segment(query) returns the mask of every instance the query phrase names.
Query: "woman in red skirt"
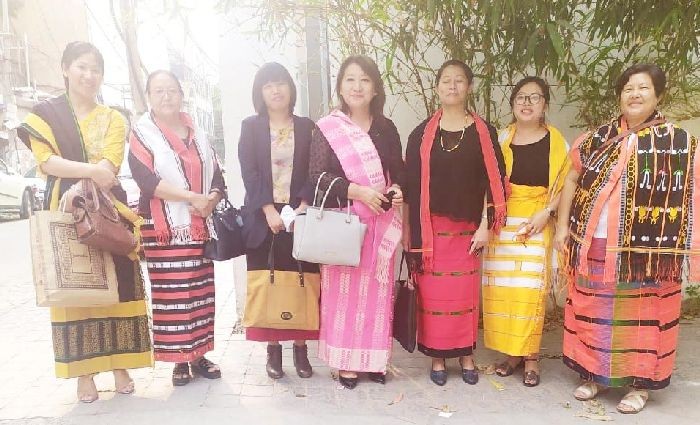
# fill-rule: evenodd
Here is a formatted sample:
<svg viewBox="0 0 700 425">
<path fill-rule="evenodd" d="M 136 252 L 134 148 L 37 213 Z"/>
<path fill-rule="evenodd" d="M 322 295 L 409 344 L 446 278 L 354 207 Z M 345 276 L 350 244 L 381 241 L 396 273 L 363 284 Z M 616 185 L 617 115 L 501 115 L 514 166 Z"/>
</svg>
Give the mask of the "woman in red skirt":
<svg viewBox="0 0 700 425">
<path fill-rule="evenodd" d="M 412 271 L 416 273 L 419 293 L 418 306 L 418 350 L 433 358 L 430 378 L 437 385 L 445 385 L 447 378 L 445 358 L 459 358 L 463 381 L 473 385 L 479 381 L 472 353 L 476 345 L 478 317 L 481 251 L 488 242 L 490 232 L 499 230 L 505 219 L 505 166 L 494 128 L 477 115 L 466 108 L 466 98 L 472 87 L 473 73 L 467 65 L 457 60 L 449 60 L 438 70 L 436 85 L 441 107 L 434 115 L 415 128 L 409 138 L 406 156 L 408 179 L 407 191 L 408 215 L 404 220 L 404 247 L 408 250 Z"/>
<path fill-rule="evenodd" d="M 205 134 L 182 109 L 184 93 L 176 76 L 169 71 L 161 70 L 149 74 L 146 90 L 151 110 L 138 120 L 132 131 L 130 141 L 129 163 L 132 174 L 141 191 L 139 213 L 144 219 L 141 231 L 152 295 L 154 360 L 175 363 L 172 376 L 172 385 L 181 386 L 191 382 L 193 372 L 208 379 L 219 379 L 221 375 L 220 367 L 203 356 L 214 349 L 215 288 L 213 262 L 203 256 L 205 243 L 209 237 L 207 218 L 225 193 L 225 184 L 213 150 Z"/>
</svg>

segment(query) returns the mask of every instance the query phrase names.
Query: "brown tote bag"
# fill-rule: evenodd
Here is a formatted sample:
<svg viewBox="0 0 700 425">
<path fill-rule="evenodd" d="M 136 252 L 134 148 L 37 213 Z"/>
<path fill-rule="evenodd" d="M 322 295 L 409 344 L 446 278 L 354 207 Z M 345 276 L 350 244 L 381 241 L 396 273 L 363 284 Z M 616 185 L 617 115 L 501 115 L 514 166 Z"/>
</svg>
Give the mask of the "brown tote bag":
<svg viewBox="0 0 700 425">
<path fill-rule="evenodd" d="M 298 271 L 280 271 L 274 270 L 274 235 L 273 237 L 268 258 L 269 270 L 250 271 L 247 275 L 247 295 L 243 321 L 244 327 L 255 327 L 275 329 L 318 330 L 319 324 L 320 275 L 316 273 L 304 273 L 298 261 Z"/>
<path fill-rule="evenodd" d="M 110 253 L 79 242 L 72 214 L 60 211 L 37 211 L 30 219 L 31 254 L 37 306 L 44 307 L 87 307 L 111 305 L 119 303 L 118 283 L 114 264 Z"/>
<path fill-rule="evenodd" d="M 91 179 L 82 179 L 70 188 L 64 196 L 68 209 L 72 212 L 79 241 L 87 245 L 119 255 L 127 256 L 137 248 L 137 241 L 133 233 L 121 220 L 116 208 L 110 199 L 108 194 L 99 189 Z"/>
</svg>

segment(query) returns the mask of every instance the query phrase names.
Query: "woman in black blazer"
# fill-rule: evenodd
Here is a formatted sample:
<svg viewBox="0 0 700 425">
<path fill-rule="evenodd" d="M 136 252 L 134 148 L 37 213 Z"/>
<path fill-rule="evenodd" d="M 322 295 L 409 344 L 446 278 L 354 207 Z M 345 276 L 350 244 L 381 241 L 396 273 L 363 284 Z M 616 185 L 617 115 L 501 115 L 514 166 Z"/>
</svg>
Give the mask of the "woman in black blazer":
<svg viewBox="0 0 700 425">
<path fill-rule="evenodd" d="M 312 131 L 316 125 L 309 119 L 293 115 L 296 96 L 296 88 L 290 74 L 282 65 L 273 62 L 263 65 L 255 75 L 252 94 L 253 103 L 257 114 L 247 118 L 242 122 L 239 146 L 239 157 L 244 185 L 246 190 L 245 202 L 244 233 L 247 245 L 247 265 L 249 274 L 269 270 L 268 257 L 272 249 L 274 257 L 274 269 L 280 271 L 298 271 L 298 263 L 292 256 L 293 235 L 287 231 L 279 213 L 286 204 L 300 214 L 307 206 L 305 200 L 313 189 L 308 182 L 309 153 Z M 268 342 L 266 371 L 271 378 L 278 379 L 284 375 L 282 368 L 282 348 L 278 341 L 294 340 L 293 351 L 294 364 L 298 375 L 303 378 L 312 376 L 312 369 L 308 360 L 306 340 L 318 339 L 318 331 L 296 330 L 246 327 L 246 336 L 248 340 Z M 319 273 L 318 265 L 301 262 L 304 273 Z"/>
</svg>

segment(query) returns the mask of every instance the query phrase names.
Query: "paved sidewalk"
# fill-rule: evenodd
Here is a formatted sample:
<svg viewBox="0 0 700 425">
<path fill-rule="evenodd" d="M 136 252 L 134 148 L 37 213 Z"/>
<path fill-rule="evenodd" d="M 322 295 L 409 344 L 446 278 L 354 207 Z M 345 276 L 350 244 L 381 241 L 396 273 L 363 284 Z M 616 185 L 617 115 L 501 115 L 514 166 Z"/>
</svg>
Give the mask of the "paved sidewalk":
<svg viewBox="0 0 700 425">
<path fill-rule="evenodd" d="M 170 382 L 172 365 L 158 362 L 154 368 L 131 371 L 136 385 L 136 393 L 130 396 L 115 394 L 112 374 L 101 374 L 96 377 L 101 399 L 90 405 L 76 403 L 75 381 L 54 378 L 48 310 L 35 307 L 27 238 L 28 226 L 26 221 L 0 222 L 0 339 L 2 346 L 0 353 L 0 424 L 220 424 L 402 424 L 535 424 L 551 423 L 582 424 L 608 420 L 623 424 L 696 424 L 700 422 L 700 370 L 697 366 L 700 352 L 700 321 L 683 323 L 676 372 L 668 389 L 653 393 L 646 410 L 638 415 L 620 415 L 614 408 L 622 394 L 616 390 L 600 396 L 600 403 L 581 403 L 571 396 L 577 378 L 560 361 L 561 329 L 546 333 L 543 344 L 542 385 L 532 389 L 522 386 L 520 372 L 508 378 L 482 374 L 476 387 L 462 383 L 456 361 L 448 362 L 450 370 L 449 383 L 444 387 L 436 387 L 428 378 L 429 360 L 418 353 L 408 354 L 397 345 L 394 350 L 389 379 L 385 387 L 363 379 L 354 391 L 344 389 L 331 379 L 331 371 L 311 355 L 315 375 L 309 379 L 297 378 L 292 365 L 290 344 L 284 347 L 284 365 L 287 376 L 275 382 L 265 375 L 265 344 L 246 342 L 241 334 L 232 334 L 235 317 L 235 294 L 230 264 L 218 264 L 216 350 L 208 356 L 222 367 L 223 379 L 214 381 L 198 378 L 185 387 L 173 388 Z M 492 351 L 479 349 L 477 355 L 478 364 L 488 364 L 498 358 Z M 316 344 L 310 344 L 310 353 L 314 352 Z"/>
</svg>

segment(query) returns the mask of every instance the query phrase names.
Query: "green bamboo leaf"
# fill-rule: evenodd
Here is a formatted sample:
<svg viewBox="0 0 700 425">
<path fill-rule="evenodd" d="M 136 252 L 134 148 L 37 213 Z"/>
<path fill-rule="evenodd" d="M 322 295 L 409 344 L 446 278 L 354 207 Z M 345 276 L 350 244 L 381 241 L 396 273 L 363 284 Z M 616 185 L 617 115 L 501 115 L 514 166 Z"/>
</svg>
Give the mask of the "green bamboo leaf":
<svg viewBox="0 0 700 425">
<path fill-rule="evenodd" d="M 533 58 L 536 50 L 537 48 L 537 44 L 539 33 L 536 29 L 530 36 L 528 39 L 527 48 L 527 52 L 526 57 L 529 58 Z"/>
<path fill-rule="evenodd" d="M 561 37 L 555 24 L 553 23 L 547 23 L 547 30 L 553 47 L 559 58 L 563 58 L 565 54 L 563 45 L 563 41 Z"/>
</svg>

